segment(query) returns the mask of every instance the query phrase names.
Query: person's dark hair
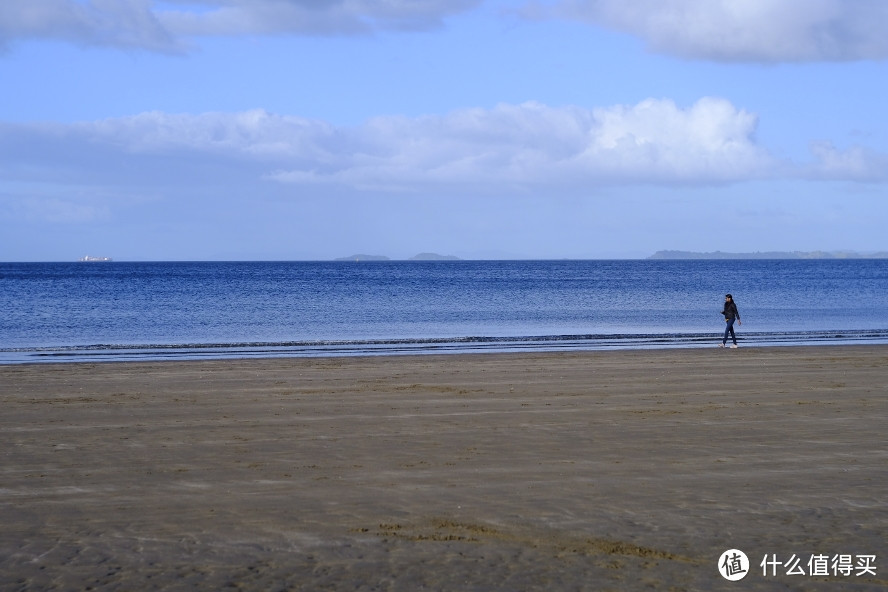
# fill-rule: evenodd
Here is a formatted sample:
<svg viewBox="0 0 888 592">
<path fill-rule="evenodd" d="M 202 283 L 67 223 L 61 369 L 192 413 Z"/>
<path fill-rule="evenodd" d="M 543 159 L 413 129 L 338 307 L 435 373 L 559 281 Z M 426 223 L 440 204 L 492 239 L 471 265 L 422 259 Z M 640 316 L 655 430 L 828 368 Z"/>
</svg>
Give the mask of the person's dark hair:
<svg viewBox="0 0 888 592">
<path fill-rule="evenodd" d="M 726 294 L 726 298 L 731 298 L 732 300 L 732 295 L 730 294 Z"/>
</svg>

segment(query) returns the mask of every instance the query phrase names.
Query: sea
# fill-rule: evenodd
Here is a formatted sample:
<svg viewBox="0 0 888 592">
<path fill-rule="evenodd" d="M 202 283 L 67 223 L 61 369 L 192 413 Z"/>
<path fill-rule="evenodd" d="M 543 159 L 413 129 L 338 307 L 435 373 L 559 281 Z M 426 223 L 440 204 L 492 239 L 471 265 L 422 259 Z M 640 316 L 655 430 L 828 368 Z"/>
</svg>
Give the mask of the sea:
<svg viewBox="0 0 888 592">
<path fill-rule="evenodd" d="M 785 260 L 611 260 L 263 262 L 122 262 L 0 263 L 0 363 L 69 362 L 290 357 L 716 347 L 725 329 L 721 312 L 725 293 L 732 293 L 744 324 L 735 327 L 741 347 L 888 343 L 888 259 L 789 259 Z"/>
</svg>

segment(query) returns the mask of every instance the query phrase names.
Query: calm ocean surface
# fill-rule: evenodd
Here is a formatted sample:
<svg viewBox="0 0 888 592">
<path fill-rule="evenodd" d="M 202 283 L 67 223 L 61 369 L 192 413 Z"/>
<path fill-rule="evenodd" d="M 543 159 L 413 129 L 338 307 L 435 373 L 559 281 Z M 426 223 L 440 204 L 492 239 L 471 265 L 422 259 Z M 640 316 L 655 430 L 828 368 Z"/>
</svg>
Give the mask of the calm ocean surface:
<svg viewBox="0 0 888 592">
<path fill-rule="evenodd" d="M 734 294 L 744 324 L 737 329 L 741 345 L 848 343 L 888 343 L 888 260 L 741 260 L 675 261 L 635 260 L 629 261 L 283 262 L 111 263 L 0 263 L 0 363 L 55 361 L 134 360 L 500 351 L 716 346 L 725 324 L 720 314 L 726 291 Z"/>
</svg>

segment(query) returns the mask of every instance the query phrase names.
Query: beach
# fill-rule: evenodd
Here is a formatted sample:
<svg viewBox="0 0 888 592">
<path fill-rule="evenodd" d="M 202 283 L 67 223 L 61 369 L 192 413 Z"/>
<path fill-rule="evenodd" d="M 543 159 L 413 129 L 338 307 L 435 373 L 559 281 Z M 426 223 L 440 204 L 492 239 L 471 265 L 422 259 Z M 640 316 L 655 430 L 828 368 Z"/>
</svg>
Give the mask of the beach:
<svg viewBox="0 0 888 592">
<path fill-rule="evenodd" d="M 714 590 L 888 590 L 888 346 L 843 346 L 679 349 L 589 352 L 0 365 L 0 590 Z M 742 549 L 750 558 L 749 574 L 738 584 L 723 579 L 716 564 L 727 549 Z M 847 574 L 811 575 L 810 557 L 850 557 L 855 569 Z M 763 557 L 784 564 L 763 576 Z M 855 568 L 866 557 L 875 556 L 873 570 Z M 794 556 L 805 575 L 786 573 Z"/>
</svg>

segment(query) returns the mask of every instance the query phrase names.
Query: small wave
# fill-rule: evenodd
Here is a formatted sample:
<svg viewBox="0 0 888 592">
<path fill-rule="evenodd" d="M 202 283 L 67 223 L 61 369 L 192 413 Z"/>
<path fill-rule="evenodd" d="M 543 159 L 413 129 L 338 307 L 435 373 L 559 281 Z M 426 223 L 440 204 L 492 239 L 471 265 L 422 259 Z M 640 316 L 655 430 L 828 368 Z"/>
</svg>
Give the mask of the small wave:
<svg viewBox="0 0 888 592">
<path fill-rule="evenodd" d="M 334 357 L 343 356 L 535 351 L 679 348 L 705 347 L 716 343 L 720 337 L 711 333 L 681 333 L 633 334 L 597 334 L 518 336 L 460 336 L 456 337 L 256 342 L 247 341 L 214 343 L 150 344 L 102 344 L 0 349 L 0 364 L 33 362 L 136 361 L 186 359 L 262 358 L 285 357 Z M 842 330 L 763 332 L 746 332 L 737 336 L 745 346 L 888 343 L 888 329 L 874 330 Z"/>
</svg>

